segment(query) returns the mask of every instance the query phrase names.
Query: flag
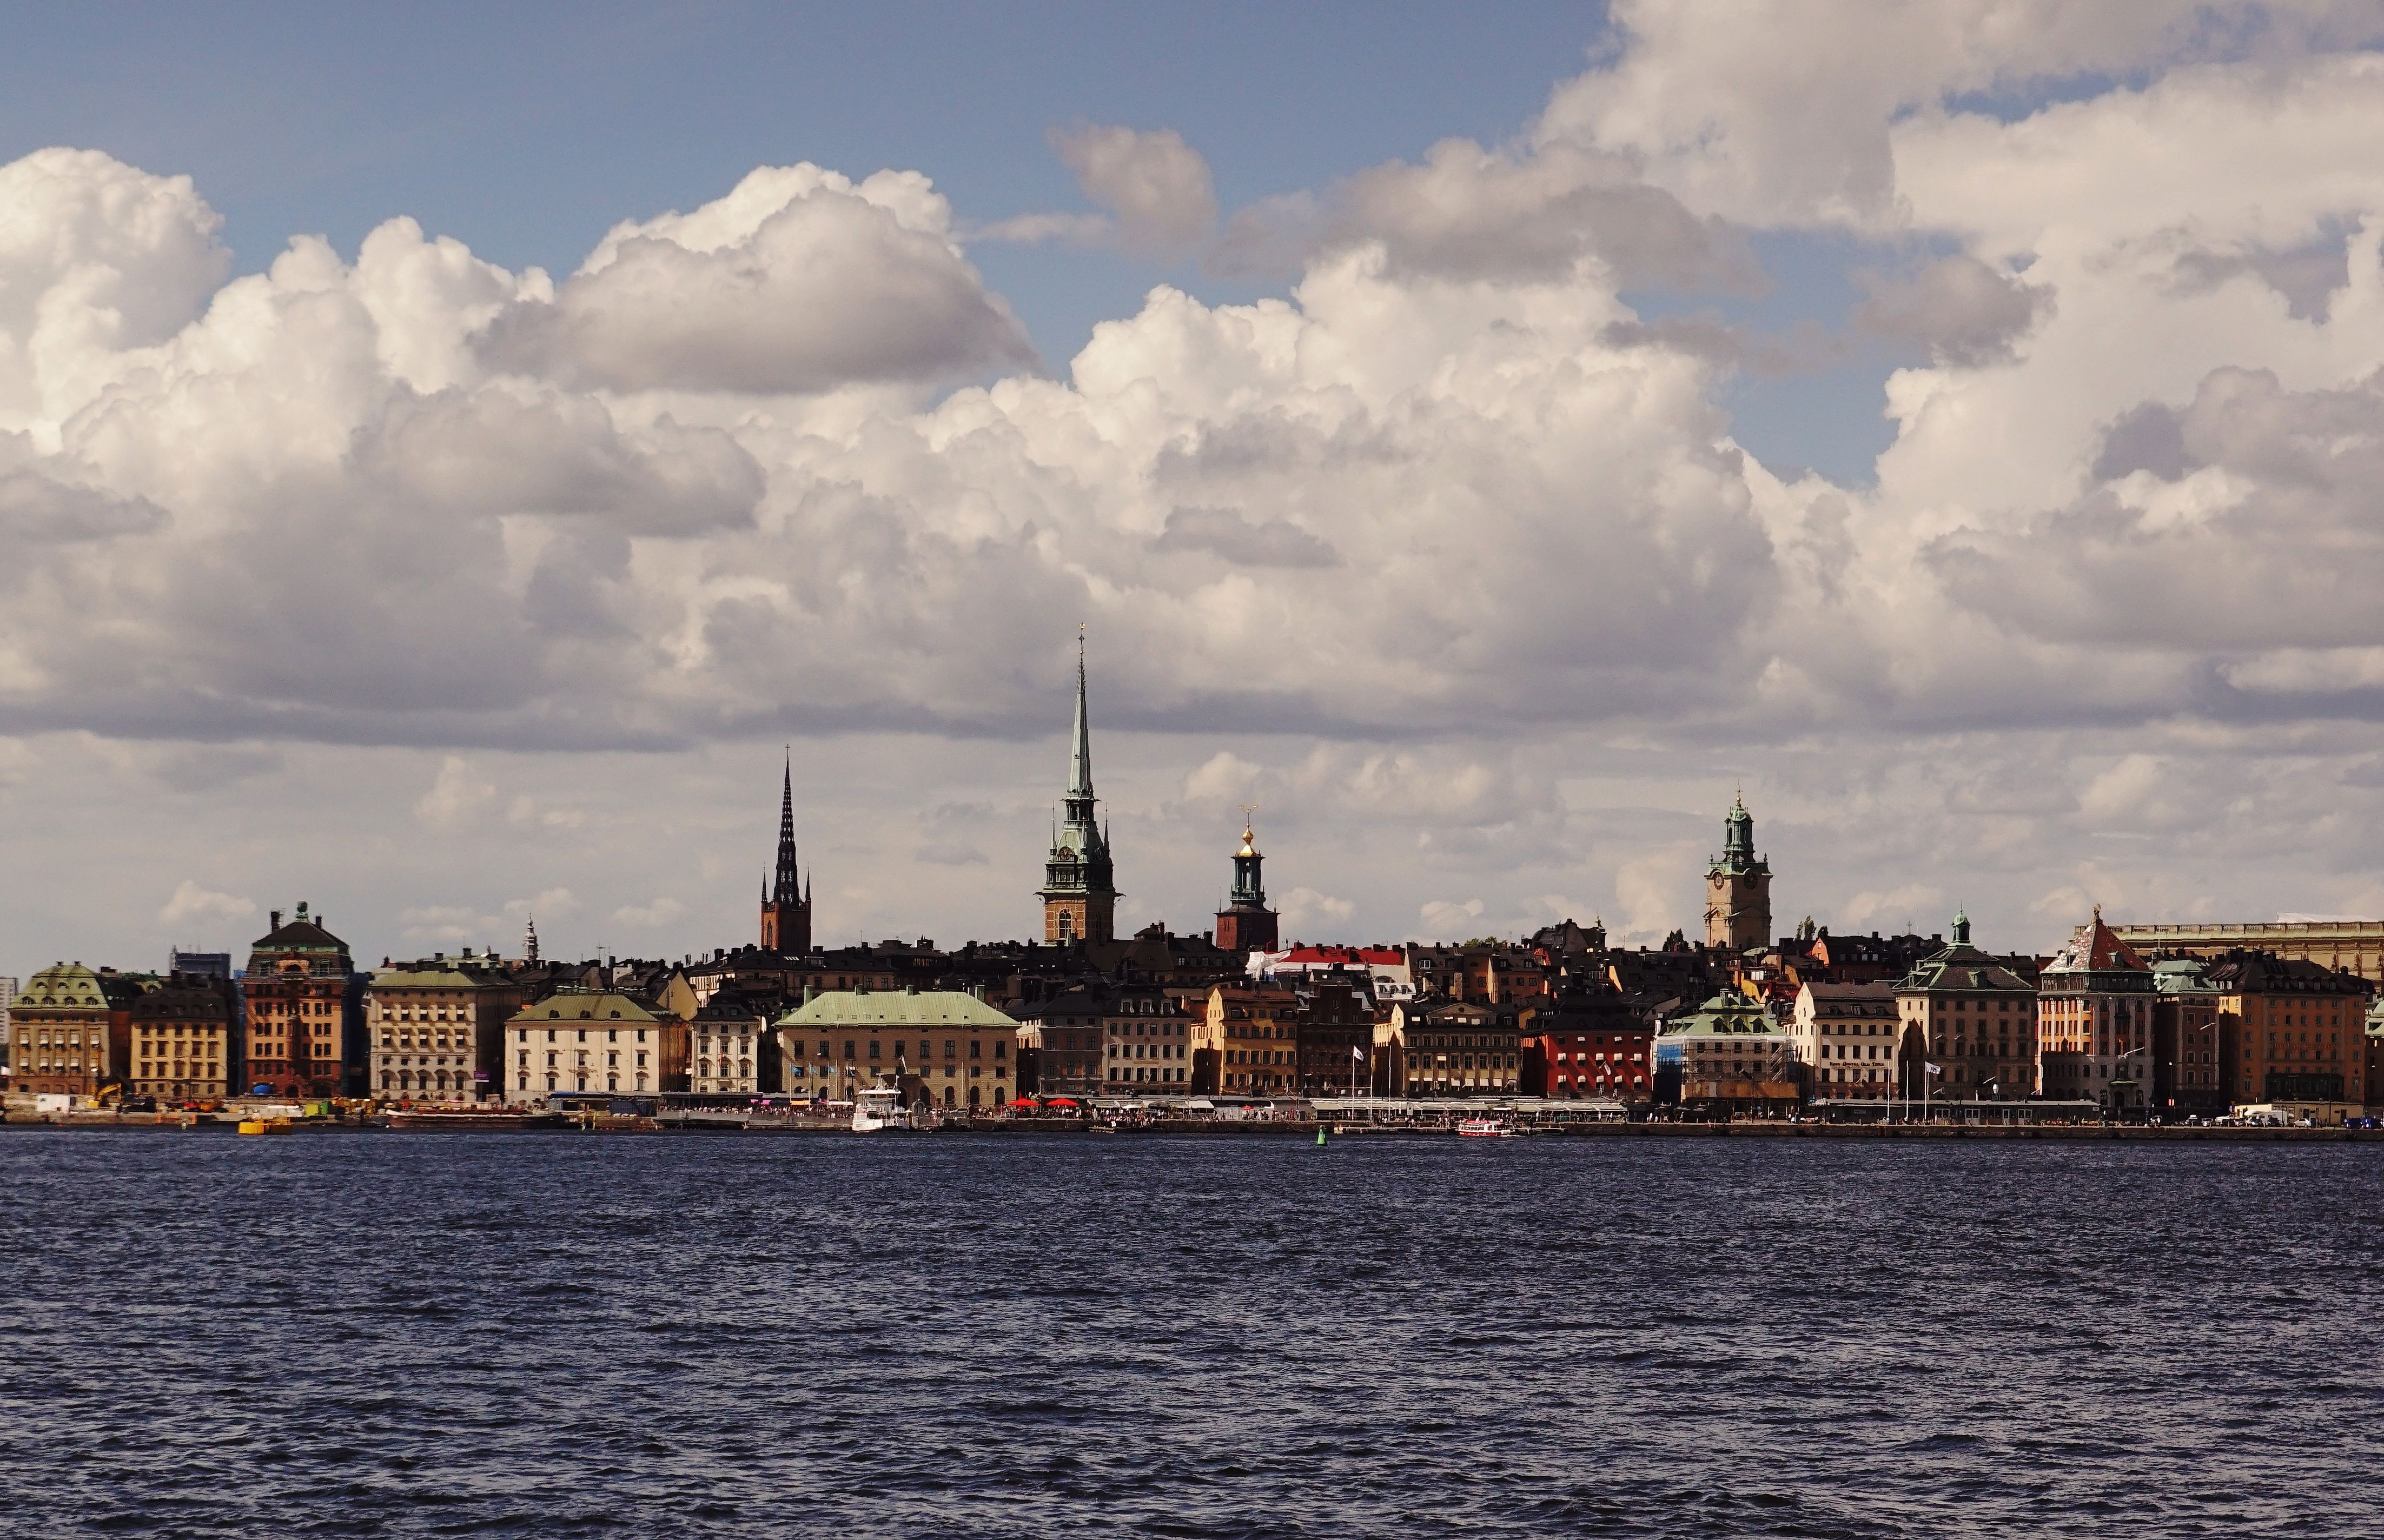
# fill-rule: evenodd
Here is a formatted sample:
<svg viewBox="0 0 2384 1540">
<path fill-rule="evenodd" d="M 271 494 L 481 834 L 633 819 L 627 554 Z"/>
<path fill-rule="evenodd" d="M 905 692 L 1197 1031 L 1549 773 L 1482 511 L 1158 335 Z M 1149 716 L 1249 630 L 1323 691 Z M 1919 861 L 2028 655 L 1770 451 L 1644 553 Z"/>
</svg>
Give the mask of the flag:
<svg viewBox="0 0 2384 1540">
<path fill-rule="evenodd" d="M 1353 1060 L 1362 1062 L 1365 1057 L 1364 1048 L 1360 1045 L 1352 1045 Z"/>
<path fill-rule="evenodd" d="M 1925 1064 L 1926 1073 L 1931 1075 L 1943 1075 L 1943 1071 L 1941 1066 L 1932 1062 Z"/>
</svg>

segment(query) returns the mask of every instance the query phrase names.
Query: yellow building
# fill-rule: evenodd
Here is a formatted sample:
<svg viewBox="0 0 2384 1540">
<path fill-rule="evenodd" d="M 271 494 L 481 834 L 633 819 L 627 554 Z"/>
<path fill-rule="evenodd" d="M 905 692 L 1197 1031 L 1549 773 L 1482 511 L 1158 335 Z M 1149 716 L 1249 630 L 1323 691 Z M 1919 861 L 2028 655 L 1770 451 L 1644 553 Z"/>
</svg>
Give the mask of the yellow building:
<svg viewBox="0 0 2384 1540">
<path fill-rule="evenodd" d="M 963 990 L 839 991 L 817 995 L 780 1018 L 777 1028 L 787 1087 L 797 1098 L 846 1101 L 864 1087 L 899 1087 L 907 1104 L 980 1110 L 999 1109 L 1016 1096 L 1020 1029 L 1015 1020 Z"/>
<path fill-rule="evenodd" d="M 127 976 L 63 961 L 34 974 L 18 994 L 11 1010 L 11 1088 L 22 1092 L 95 1096 L 105 1087 L 123 1083 L 130 1053 L 129 1008 L 140 987 Z"/>
<path fill-rule="evenodd" d="M 129 1089 L 134 1094 L 156 1098 L 163 1101 L 221 1100 L 236 1092 L 235 1037 L 240 1014 L 238 993 L 229 979 L 179 973 L 132 1001 L 129 1013 Z"/>
</svg>

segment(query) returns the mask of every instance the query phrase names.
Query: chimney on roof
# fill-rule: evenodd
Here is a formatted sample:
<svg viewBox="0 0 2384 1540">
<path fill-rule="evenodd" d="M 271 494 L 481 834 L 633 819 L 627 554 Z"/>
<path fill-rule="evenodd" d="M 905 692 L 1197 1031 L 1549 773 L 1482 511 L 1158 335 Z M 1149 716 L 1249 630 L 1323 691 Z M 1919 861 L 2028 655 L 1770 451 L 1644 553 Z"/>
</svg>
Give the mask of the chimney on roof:
<svg viewBox="0 0 2384 1540">
<path fill-rule="evenodd" d="M 282 912 L 278 910 L 269 911 L 269 931 L 280 929 L 282 921 Z"/>
</svg>

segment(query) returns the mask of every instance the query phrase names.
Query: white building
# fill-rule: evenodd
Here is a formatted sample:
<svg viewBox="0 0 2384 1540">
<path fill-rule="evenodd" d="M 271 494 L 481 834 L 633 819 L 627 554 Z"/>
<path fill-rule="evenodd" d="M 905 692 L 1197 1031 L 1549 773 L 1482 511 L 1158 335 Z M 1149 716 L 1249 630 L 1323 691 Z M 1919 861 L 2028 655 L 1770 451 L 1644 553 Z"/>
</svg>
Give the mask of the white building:
<svg viewBox="0 0 2384 1540">
<path fill-rule="evenodd" d="M 1795 1057 L 1807 1070 L 1808 1095 L 1812 1100 L 1887 1100 L 1893 1087 L 1900 1019 L 1894 986 L 1886 982 L 1851 984 L 1807 983 L 1796 995 L 1790 1037 Z"/>
</svg>

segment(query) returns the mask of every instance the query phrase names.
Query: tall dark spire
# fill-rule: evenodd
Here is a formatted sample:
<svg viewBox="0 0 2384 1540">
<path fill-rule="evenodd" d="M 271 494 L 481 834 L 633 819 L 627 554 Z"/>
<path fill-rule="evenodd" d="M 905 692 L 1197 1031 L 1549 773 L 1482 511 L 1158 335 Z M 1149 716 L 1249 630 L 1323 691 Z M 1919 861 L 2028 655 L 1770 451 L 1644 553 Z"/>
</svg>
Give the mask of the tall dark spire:
<svg viewBox="0 0 2384 1540">
<path fill-rule="evenodd" d="M 810 950 L 812 933 L 810 894 L 800 866 L 794 827 L 791 784 L 791 753 L 788 750 L 783 775 L 781 814 L 774 876 L 765 883 L 762 903 L 761 945 L 767 950 L 799 952 Z"/>
<path fill-rule="evenodd" d="M 1085 628 L 1080 626 L 1078 668 L 1071 743 L 1069 779 L 1053 833 L 1044 888 L 1039 892 L 1045 902 L 1047 939 L 1108 941 L 1113 935 L 1114 889 L 1108 833 L 1097 818 L 1090 759 Z"/>
<path fill-rule="evenodd" d="M 1080 624 L 1078 677 L 1075 696 L 1070 779 L 1066 796 L 1072 806 L 1072 816 L 1075 816 L 1073 805 L 1080 801 L 1086 804 L 1082 817 L 1088 819 L 1094 794 L 1091 773 L 1086 694 L 1086 641 L 1084 628 Z"/>
<path fill-rule="evenodd" d="M 785 769 L 775 880 L 771 895 L 773 901 L 784 904 L 799 903 L 801 899 L 791 793 L 791 759 L 789 751 Z"/>
</svg>

